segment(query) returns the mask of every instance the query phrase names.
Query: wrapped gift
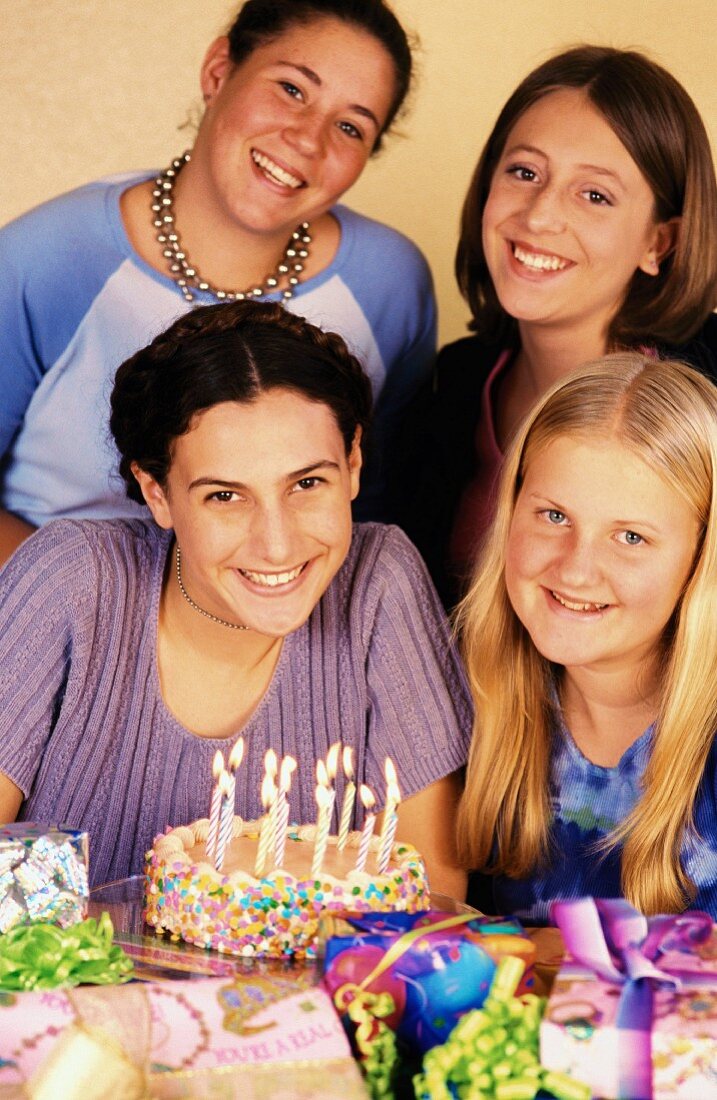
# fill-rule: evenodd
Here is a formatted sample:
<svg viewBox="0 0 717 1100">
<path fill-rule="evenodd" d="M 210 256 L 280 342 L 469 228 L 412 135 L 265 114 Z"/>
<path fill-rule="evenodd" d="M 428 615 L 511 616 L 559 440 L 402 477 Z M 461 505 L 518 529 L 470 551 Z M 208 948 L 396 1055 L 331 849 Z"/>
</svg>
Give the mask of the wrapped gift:
<svg viewBox="0 0 717 1100">
<path fill-rule="evenodd" d="M 531 1100 L 538 1096 L 552 1096 L 560 1100 L 590 1100 L 590 1088 L 564 1075 L 540 1067 L 538 1055 L 539 1027 L 546 1000 L 534 994 L 526 994 L 519 998 L 515 996 L 523 968 L 522 960 L 506 957 L 500 961 L 488 996 L 482 1008 L 471 1011 L 461 1018 L 446 1043 L 427 1052 L 423 1059 L 422 1072 L 412 1079 L 417 1100 L 450 1100 L 454 1097 L 474 1097 L 483 1100 Z"/>
<path fill-rule="evenodd" d="M 717 939 L 710 915 L 695 911 L 680 915 L 645 918 L 624 901 L 584 899 L 554 903 L 552 913 L 563 934 L 567 955 L 556 979 L 541 1028 L 541 1060 L 548 1068 L 566 1072 L 591 1084 L 594 1094 L 603 1098 L 717 1100 Z"/>
<path fill-rule="evenodd" d="M 3 995 L 0 999 L 0 1034 L 2 1038 L 0 1089 L 22 1085 L 32 1098 L 106 1096 L 109 1079 L 113 1096 L 178 1095 L 214 1095 L 204 1087 L 215 1075 L 226 1076 L 230 1068 L 247 1071 L 262 1067 L 268 1095 L 281 1093 L 279 1084 L 301 1069 L 326 1074 L 326 1065 L 349 1075 L 354 1068 L 344 1031 L 325 991 L 315 986 L 274 1002 L 272 988 L 264 989 L 265 982 L 210 979 L 197 982 L 134 983 L 128 986 Z M 249 1090 L 246 1085 L 235 1094 L 245 1096 Z M 360 1090 L 358 1073 L 352 1077 Z"/>
<path fill-rule="evenodd" d="M 29 822 L 18 822 L 0 826 L 0 935 L 19 925 L 37 922 L 57 923 L 64 927 L 82 920 L 87 916 L 88 890 L 88 839 L 86 833 L 57 826 L 42 825 Z"/>
<path fill-rule="evenodd" d="M 430 910 L 417 914 L 396 913 L 328 915 L 322 918 L 319 934 L 324 970 L 324 984 L 333 996 L 337 1009 L 343 1014 L 357 997 L 390 994 L 392 1007 L 384 1022 L 415 1052 L 423 1052 L 444 1041 L 462 1015 L 485 1002 L 499 960 L 507 955 L 521 958 L 527 967 L 518 992 L 526 992 L 533 988 L 534 945 L 523 935 L 519 921 L 469 914 L 447 916 L 444 912 Z"/>
</svg>

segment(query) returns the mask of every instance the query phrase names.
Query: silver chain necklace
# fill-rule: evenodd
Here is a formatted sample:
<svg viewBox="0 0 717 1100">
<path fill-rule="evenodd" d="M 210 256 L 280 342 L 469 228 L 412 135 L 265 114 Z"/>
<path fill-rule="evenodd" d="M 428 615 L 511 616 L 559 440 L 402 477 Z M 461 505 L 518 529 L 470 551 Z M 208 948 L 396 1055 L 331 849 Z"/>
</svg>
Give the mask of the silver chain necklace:
<svg viewBox="0 0 717 1100">
<path fill-rule="evenodd" d="M 179 544 L 176 543 L 175 555 L 176 575 L 180 591 L 184 598 L 194 610 L 212 621 L 216 623 L 235 630 L 247 630 L 251 628 L 244 625 L 235 624 L 216 616 L 200 607 L 189 595 L 184 585 L 181 574 L 181 554 Z"/>
<path fill-rule="evenodd" d="M 286 279 L 287 287 L 281 292 L 285 302 L 293 297 L 296 288 L 300 283 L 312 238 L 309 234 L 309 222 L 303 222 L 294 230 L 286 246 L 282 257 L 273 274 L 267 277 L 263 285 L 257 285 L 244 291 L 231 291 L 218 288 L 202 277 L 183 249 L 175 222 L 173 193 L 177 175 L 191 159 L 190 151 L 186 151 L 155 179 L 152 197 L 153 224 L 157 231 L 156 238 L 168 263 L 169 274 L 188 302 L 194 301 L 196 290 L 207 292 L 220 301 L 229 301 L 261 298 L 276 291 L 282 279 Z"/>
</svg>

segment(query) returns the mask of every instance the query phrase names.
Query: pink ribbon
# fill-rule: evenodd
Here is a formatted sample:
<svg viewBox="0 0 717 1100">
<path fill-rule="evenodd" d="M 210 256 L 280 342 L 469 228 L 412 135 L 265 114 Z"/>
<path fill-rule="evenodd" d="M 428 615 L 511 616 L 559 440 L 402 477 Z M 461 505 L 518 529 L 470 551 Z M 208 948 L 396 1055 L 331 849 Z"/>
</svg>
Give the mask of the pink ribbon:
<svg viewBox="0 0 717 1100">
<path fill-rule="evenodd" d="M 590 897 L 556 902 L 551 905 L 551 917 L 561 930 L 566 948 L 573 960 L 594 972 L 597 977 L 622 987 L 615 1024 L 618 1031 L 619 1096 L 636 1100 L 652 1100 L 652 1072 L 651 1041 L 654 993 L 657 982 L 676 991 L 688 987 L 717 989 L 717 975 L 657 965 L 666 951 L 691 952 L 695 946 L 708 940 L 712 934 L 713 922 L 709 914 L 697 910 L 678 915 L 647 918 L 622 899 L 594 899 Z"/>
</svg>

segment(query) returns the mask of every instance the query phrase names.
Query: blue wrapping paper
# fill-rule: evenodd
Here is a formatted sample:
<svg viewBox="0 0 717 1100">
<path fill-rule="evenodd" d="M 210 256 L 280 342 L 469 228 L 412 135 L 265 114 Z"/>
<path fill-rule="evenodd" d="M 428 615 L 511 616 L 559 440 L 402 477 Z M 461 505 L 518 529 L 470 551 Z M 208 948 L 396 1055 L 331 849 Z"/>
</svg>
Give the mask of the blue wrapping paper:
<svg viewBox="0 0 717 1100">
<path fill-rule="evenodd" d="M 534 985 L 533 964 L 536 950 L 517 920 L 477 915 L 449 916 L 444 912 L 432 910 L 417 914 L 397 913 L 326 915 L 319 927 L 319 954 L 323 956 L 323 981 L 339 1011 L 344 1013 L 349 1002 L 363 993 L 389 993 L 395 1009 L 385 1022 L 412 1051 L 420 1054 L 445 1041 L 462 1014 L 481 1006 L 487 997 L 499 960 L 508 955 L 520 957 L 527 967 L 517 993 L 530 992 Z"/>
</svg>

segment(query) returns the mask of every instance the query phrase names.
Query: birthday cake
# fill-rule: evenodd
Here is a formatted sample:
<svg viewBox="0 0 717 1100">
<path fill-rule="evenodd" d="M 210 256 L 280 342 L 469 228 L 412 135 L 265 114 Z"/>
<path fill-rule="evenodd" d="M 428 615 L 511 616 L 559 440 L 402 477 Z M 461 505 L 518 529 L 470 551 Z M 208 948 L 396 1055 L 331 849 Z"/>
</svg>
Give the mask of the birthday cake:
<svg viewBox="0 0 717 1100">
<path fill-rule="evenodd" d="M 248 957 L 256 955 L 312 954 L 320 914 L 326 910 L 363 912 L 394 910 L 413 912 L 428 909 L 430 900 L 424 864 L 415 847 L 403 842 L 392 844 L 386 873 L 375 872 L 380 839 L 372 836 L 365 870 L 355 870 L 361 834 L 353 831 L 342 850 L 338 850 L 336 837 L 330 837 L 318 873 L 312 873 L 316 825 L 288 827 L 282 865 L 257 877 L 255 871 L 260 822 L 245 822 L 236 816 L 220 872 L 205 855 L 209 821 L 205 819 L 169 830 L 157 837 L 146 858 L 145 920 L 159 931 L 168 932 L 196 945 Z"/>
</svg>

